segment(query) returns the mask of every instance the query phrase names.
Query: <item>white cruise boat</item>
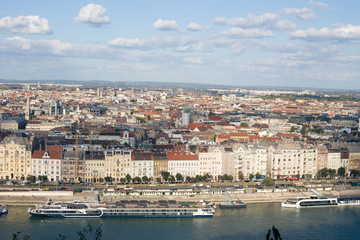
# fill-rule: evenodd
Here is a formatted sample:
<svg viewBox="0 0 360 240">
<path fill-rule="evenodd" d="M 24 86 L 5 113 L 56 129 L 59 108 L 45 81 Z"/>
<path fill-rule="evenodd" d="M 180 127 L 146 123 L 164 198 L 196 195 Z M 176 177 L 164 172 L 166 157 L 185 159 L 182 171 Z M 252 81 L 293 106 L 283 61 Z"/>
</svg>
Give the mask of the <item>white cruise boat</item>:
<svg viewBox="0 0 360 240">
<path fill-rule="evenodd" d="M 9 213 L 8 212 L 8 210 L 6 206 L 7 205 L 0 204 L 0 215 L 5 214 Z"/>
<path fill-rule="evenodd" d="M 149 218 L 198 217 L 212 217 L 215 211 L 213 207 L 205 202 L 193 203 L 179 203 L 170 200 L 168 201 L 162 200 L 156 202 L 144 200 L 130 200 L 132 201 L 123 200 L 119 202 L 111 203 L 89 202 L 76 201 L 70 202 L 53 202 L 49 199 L 46 204 L 38 205 L 34 208 L 29 208 L 28 211 L 32 216 L 45 217 L 76 218 L 99 218 L 108 217 L 129 218 L 134 217 L 145 218 Z"/>
<path fill-rule="evenodd" d="M 318 207 L 319 207 L 339 206 L 338 198 L 328 197 L 310 196 L 310 198 L 301 198 L 301 197 L 294 199 L 289 199 L 281 204 L 282 207 L 293 208 L 299 208 Z"/>
</svg>

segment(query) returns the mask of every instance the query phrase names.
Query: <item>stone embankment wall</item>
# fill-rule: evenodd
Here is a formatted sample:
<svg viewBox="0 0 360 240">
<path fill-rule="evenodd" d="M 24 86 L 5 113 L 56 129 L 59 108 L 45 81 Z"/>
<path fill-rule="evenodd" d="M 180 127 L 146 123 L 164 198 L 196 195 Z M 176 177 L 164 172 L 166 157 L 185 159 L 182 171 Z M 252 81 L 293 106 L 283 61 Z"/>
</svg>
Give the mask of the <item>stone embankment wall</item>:
<svg viewBox="0 0 360 240">
<path fill-rule="evenodd" d="M 165 200 L 188 201 L 197 201 L 201 200 L 210 201 L 215 203 L 228 202 L 222 191 L 207 191 L 191 192 L 184 194 L 170 194 L 170 191 L 164 191 L 162 190 L 155 194 L 144 194 L 144 190 L 142 193 L 136 191 L 132 192 L 106 192 L 101 195 L 101 200 L 111 202 L 122 200 Z M 84 191 L 81 193 L 77 193 L 62 191 L 47 191 L 33 192 L 29 191 L 28 193 L 22 192 L 12 192 L 1 192 L 0 197 L 0 203 L 11 205 L 22 205 L 29 206 L 44 202 L 49 198 L 55 201 L 68 201 L 77 200 L 92 201 L 94 198 L 94 191 Z M 288 192 L 290 191 L 282 192 L 257 192 L 247 189 L 247 191 L 230 191 L 230 196 L 235 200 L 240 200 L 249 203 L 272 202 L 282 202 L 289 198 L 295 198 L 300 196 L 304 197 L 312 195 L 314 194 L 311 192 Z M 324 195 L 335 195 L 333 196 L 342 195 L 355 194 L 360 195 L 360 190 L 333 190 L 329 191 L 321 191 L 320 193 Z"/>
</svg>

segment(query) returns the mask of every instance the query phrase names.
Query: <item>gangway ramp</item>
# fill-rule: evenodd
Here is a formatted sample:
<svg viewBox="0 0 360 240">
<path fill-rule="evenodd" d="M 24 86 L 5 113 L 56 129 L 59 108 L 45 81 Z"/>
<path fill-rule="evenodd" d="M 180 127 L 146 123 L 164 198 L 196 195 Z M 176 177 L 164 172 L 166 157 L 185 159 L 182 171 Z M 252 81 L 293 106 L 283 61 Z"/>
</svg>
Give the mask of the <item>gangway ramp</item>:
<svg viewBox="0 0 360 240">
<path fill-rule="evenodd" d="M 224 192 L 224 195 L 226 199 L 227 199 L 229 203 L 232 203 L 234 201 L 230 195 L 229 192 Z"/>
<path fill-rule="evenodd" d="M 310 189 L 313 193 L 319 197 L 323 196 L 323 194 L 322 194 L 316 190 L 314 189 Z"/>
</svg>

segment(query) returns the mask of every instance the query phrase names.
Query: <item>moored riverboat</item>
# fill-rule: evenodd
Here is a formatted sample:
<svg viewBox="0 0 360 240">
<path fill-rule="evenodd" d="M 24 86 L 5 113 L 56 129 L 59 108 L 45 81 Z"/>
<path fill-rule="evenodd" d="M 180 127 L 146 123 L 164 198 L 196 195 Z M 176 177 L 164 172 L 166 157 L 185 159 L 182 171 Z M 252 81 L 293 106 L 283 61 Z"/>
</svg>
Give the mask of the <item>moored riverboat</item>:
<svg viewBox="0 0 360 240">
<path fill-rule="evenodd" d="M 295 199 L 289 199 L 281 204 L 282 207 L 293 208 L 299 208 L 318 207 L 324 207 L 337 206 L 339 205 L 338 198 L 328 197 L 310 196 L 310 198 L 304 198 L 300 197 Z"/>
<path fill-rule="evenodd" d="M 6 206 L 7 205 L 0 204 L 0 215 L 5 214 L 9 213 L 8 212 L 8 210 Z"/>
<path fill-rule="evenodd" d="M 232 201 L 234 202 L 225 203 L 221 203 L 220 202 L 219 207 L 223 209 L 224 208 L 243 208 L 247 207 L 247 204 L 243 201 Z"/>
<path fill-rule="evenodd" d="M 106 217 L 129 218 L 133 217 L 144 218 L 161 218 L 212 217 L 215 211 L 212 205 L 203 201 L 196 203 L 183 203 L 170 200 L 169 201 L 163 200 L 158 201 L 134 200 L 129 201 L 125 200 L 113 203 L 87 202 L 80 201 L 64 202 L 53 202 L 50 199 L 46 204 L 38 205 L 34 208 L 29 208 L 28 211 L 32 216 L 43 217 L 79 218 L 102 218 Z"/>
</svg>

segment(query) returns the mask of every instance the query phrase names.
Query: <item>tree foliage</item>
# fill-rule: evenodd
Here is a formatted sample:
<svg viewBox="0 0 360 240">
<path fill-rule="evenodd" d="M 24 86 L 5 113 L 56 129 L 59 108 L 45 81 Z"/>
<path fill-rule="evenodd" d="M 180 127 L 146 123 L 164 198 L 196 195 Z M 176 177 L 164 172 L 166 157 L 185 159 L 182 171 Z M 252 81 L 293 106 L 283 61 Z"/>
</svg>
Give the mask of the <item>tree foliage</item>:
<svg viewBox="0 0 360 240">
<path fill-rule="evenodd" d="M 170 173 L 168 172 L 163 171 L 162 173 L 161 171 L 161 175 L 164 181 L 167 182 L 170 176 Z"/>
<path fill-rule="evenodd" d="M 171 175 L 170 178 L 170 182 L 174 183 L 176 181 L 175 176 Z"/>
<path fill-rule="evenodd" d="M 239 180 L 243 180 L 244 178 L 244 176 L 242 172 L 239 172 L 238 174 L 238 178 Z"/>
<path fill-rule="evenodd" d="M 306 131 L 307 129 L 305 125 L 303 125 L 301 130 L 301 134 L 304 135 L 306 134 Z"/>
<path fill-rule="evenodd" d="M 177 173 L 176 176 L 175 176 L 177 181 L 182 182 L 183 180 L 183 176 L 179 173 Z"/>
<path fill-rule="evenodd" d="M 240 125 L 240 127 L 249 127 L 248 123 L 242 122 Z"/>
<path fill-rule="evenodd" d="M 133 178 L 133 182 L 141 183 L 140 182 L 142 181 L 140 177 L 137 176 Z"/>
<path fill-rule="evenodd" d="M 275 182 L 273 178 L 269 177 L 267 177 L 261 182 L 267 186 L 271 186 L 274 185 Z"/>
<path fill-rule="evenodd" d="M 294 126 L 291 126 L 290 133 L 291 133 L 295 132 L 298 128 Z"/>
<path fill-rule="evenodd" d="M 257 180 L 261 179 L 261 175 L 258 171 L 255 175 L 255 177 Z"/>
<path fill-rule="evenodd" d="M 113 180 L 111 176 L 107 176 L 105 177 L 104 178 L 105 182 L 112 182 L 112 180 Z"/>
<path fill-rule="evenodd" d="M 252 174 L 249 174 L 249 180 L 253 180 L 254 178 L 254 174 L 250 173 Z"/>
<path fill-rule="evenodd" d="M 146 176 L 143 176 L 142 179 L 143 182 L 148 182 L 149 180 L 150 179 Z"/>
<path fill-rule="evenodd" d="M 340 167 L 337 172 L 337 173 L 340 177 L 344 177 L 346 172 L 346 171 L 344 167 Z"/>
<path fill-rule="evenodd" d="M 127 183 L 131 182 L 132 178 L 131 178 L 130 174 L 128 174 L 124 177 L 126 178 L 126 182 L 129 182 Z"/>
</svg>

